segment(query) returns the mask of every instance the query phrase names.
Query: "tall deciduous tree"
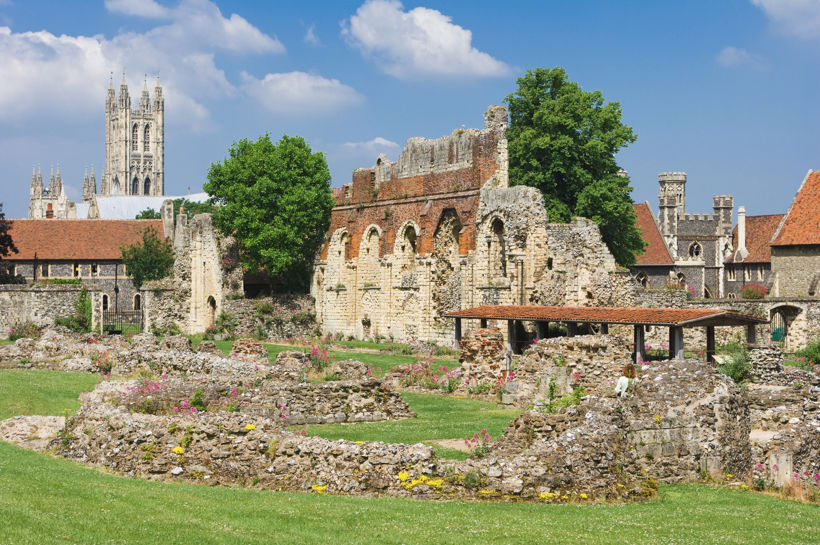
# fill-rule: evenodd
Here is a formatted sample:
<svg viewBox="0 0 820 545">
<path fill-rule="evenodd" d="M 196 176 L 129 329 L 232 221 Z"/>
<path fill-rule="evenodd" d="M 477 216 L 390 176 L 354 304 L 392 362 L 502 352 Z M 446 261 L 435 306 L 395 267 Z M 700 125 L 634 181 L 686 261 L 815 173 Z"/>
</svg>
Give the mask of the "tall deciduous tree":
<svg viewBox="0 0 820 545">
<path fill-rule="evenodd" d="M 174 261 L 174 253 L 171 243 L 167 238 L 159 237 L 157 231 L 152 227 L 148 227 L 143 232 L 142 241 L 122 248 L 122 261 L 126 268 L 126 274 L 131 278 L 136 289 L 140 289 L 144 281 L 157 280 L 164 278 L 170 274 Z"/>
<path fill-rule="evenodd" d="M 303 138 L 284 136 L 274 145 L 268 133 L 254 141 L 244 139 L 234 143 L 229 150 L 229 156 L 223 162 L 211 164 L 208 174 L 208 181 L 203 186 L 218 206 L 214 213 L 215 223 L 224 233 L 233 235 L 239 244 L 242 263 L 246 268 L 266 270 L 270 276 L 285 279 L 288 286 L 304 288 L 308 285 L 308 276 L 317 250 L 328 228 L 333 201 L 330 189 L 330 174 L 324 154 L 313 152 Z"/>
<path fill-rule="evenodd" d="M 518 89 L 505 99 L 510 115 L 508 139 L 510 178 L 511 183 L 536 187 L 543 193 L 551 222 L 567 222 L 574 216 L 584 216 L 599 224 L 602 237 L 618 263 L 627 267 L 635 262 L 635 255 L 642 253 L 644 244 L 638 228 L 630 194 L 629 178 L 621 174 L 614 155 L 637 138 L 630 127 L 621 122 L 621 106 L 616 102 L 605 103 L 600 91 L 586 92 L 575 82 L 571 82 L 562 68 L 535 68 L 517 80 Z"/>
<path fill-rule="evenodd" d="M 4 257 L 8 256 L 12 253 L 17 253 L 18 251 L 14 244 L 9 231 L 11 227 L 10 223 L 5 217 L 2 203 L 0 203 L 0 283 L 15 283 L 19 282 L 19 278 L 11 276 L 2 262 Z"/>
</svg>

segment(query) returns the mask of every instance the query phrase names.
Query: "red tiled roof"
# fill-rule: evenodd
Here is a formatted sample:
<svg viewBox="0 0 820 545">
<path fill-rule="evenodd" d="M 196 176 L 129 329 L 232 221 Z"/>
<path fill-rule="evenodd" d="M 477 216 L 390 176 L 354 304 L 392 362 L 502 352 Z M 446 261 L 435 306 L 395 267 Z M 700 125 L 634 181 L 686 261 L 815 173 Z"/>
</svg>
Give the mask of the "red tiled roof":
<svg viewBox="0 0 820 545">
<path fill-rule="evenodd" d="M 749 253 L 743 263 L 769 263 L 771 260 L 771 255 L 770 242 L 785 214 L 772 214 L 774 215 L 746 216 L 746 247 Z M 732 247 L 738 249 L 737 230 L 737 226 L 734 227 L 732 238 Z"/>
<path fill-rule="evenodd" d="M 775 246 L 788 245 L 820 245 L 820 171 L 810 171 L 804 180 L 787 214 L 774 236 L 771 245 Z"/>
<path fill-rule="evenodd" d="M 644 253 L 636 257 L 636 265 L 673 265 L 674 263 L 671 257 L 661 234 L 656 224 L 651 210 L 647 202 L 639 204 L 633 204 L 637 220 L 637 224 L 641 232 L 643 240 L 648 244 L 644 247 Z"/>
<path fill-rule="evenodd" d="M 34 260 L 35 251 L 39 260 L 116 260 L 121 258 L 121 248 L 142 240 L 142 232 L 149 227 L 155 228 L 161 238 L 164 233 L 162 220 L 107 220 L 69 219 L 10 219 L 11 228 L 9 232 L 19 253 L 9 255 L 6 259 L 10 261 L 19 260 Z"/>
<path fill-rule="evenodd" d="M 709 325 L 743 325 L 753 323 L 766 323 L 765 319 L 718 309 L 610 307 L 584 307 L 524 305 L 520 306 L 508 305 L 496 306 L 483 306 L 449 313 L 445 316 L 476 319 L 510 319 L 573 322 L 658 325 L 702 326 Z"/>
</svg>

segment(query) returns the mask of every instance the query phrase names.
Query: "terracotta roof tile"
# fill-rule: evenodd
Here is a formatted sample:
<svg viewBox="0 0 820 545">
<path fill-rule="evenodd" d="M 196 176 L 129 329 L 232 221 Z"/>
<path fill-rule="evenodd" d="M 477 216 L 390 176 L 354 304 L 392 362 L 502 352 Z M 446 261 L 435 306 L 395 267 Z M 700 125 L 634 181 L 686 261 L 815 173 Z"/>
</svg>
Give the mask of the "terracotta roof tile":
<svg viewBox="0 0 820 545">
<path fill-rule="evenodd" d="M 777 231 L 771 245 L 775 246 L 788 245 L 820 245 L 820 171 L 810 171 L 804 180 L 787 214 Z"/>
<path fill-rule="evenodd" d="M 483 306 L 449 313 L 445 316 L 454 317 L 469 318 L 538 320 L 549 321 L 633 324 L 660 325 L 741 325 L 751 323 L 766 323 L 764 319 L 718 309 L 614 307 L 583 307 L 523 305 L 519 306 L 507 305 Z"/>
<path fill-rule="evenodd" d="M 642 237 L 647 244 L 642 255 L 636 257 L 636 265 L 673 265 L 674 263 L 671 257 L 661 234 L 655 222 L 654 217 L 648 203 L 633 204 L 637 219 L 637 224 L 641 231 Z"/>
<path fill-rule="evenodd" d="M 11 229 L 8 231 L 20 253 L 10 255 L 6 259 L 10 261 L 21 260 L 33 260 L 36 251 L 38 260 L 113 260 L 120 259 L 122 246 L 129 245 L 142 240 L 142 232 L 149 227 L 153 227 L 161 237 L 164 232 L 162 220 L 124 220 L 50 219 L 10 219 Z"/>
<path fill-rule="evenodd" d="M 771 251 L 770 242 L 785 214 L 772 214 L 774 215 L 746 216 L 746 247 L 750 254 L 742 261 L 745 263 L 769 263 L 771 260 Z M 737 249 L 738 245 L 737 236 L 737 226 L 734 227 L 732 238 L 732 247 Z"/>
</svg>

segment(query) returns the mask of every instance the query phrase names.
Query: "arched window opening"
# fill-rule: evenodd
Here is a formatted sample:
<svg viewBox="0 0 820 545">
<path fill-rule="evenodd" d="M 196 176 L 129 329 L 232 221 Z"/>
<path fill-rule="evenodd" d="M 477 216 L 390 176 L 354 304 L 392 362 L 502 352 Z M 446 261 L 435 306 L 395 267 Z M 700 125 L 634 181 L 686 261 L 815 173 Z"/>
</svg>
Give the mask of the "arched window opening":
<svg viewBox="0 0 820 545">
<path fill-rule="evenodd" d="M 139 181 L 137 177 L 134 177 L 132 181 L 131 188 L 131 194 L 134 195 L 138 195 L 139 189 Z"/>
<path fill-rule="evenodd" d="M 107 310 L 109 309 L 109 299 L 107 294 L 103 294 L 102 297 L 102 310 L 106 311 Z"/>
<path fill-rule="evenodd" d="M 144 190 L 143 194 L 146 195 L 150 195 L 151 193 L 151 185 L 150 178 L 146 176 L 144 183 Z"/>
<path fill-rule="evenodd" d="M 697 242 L 692 242 L 689 247 L 689 256 L 693 258 L 699 258 L 702 254 L 702 246 Z"/>
<path fill-rule="evenodd" d="M 736 298 L 736 294 L 734 293 L 729 293 L 728 296 L 729 299 L 734 299 Z"/>
<path fill-rule="evenodd" d="M 134 295 L 133 304 L 133 309 L 136 310 L 141 310 L 141 296 L 140 294 L 136 294 Z"/>
<path fill-rule="evenodd" d="M 150 151 L 150 124 L 145 126 L 144 130 L 143 147 L 144 152 L 146 152 Z"/>
<path fill-rule="evenodd" d="M 646 273 L 642 271 L 637 274 L 635 278 L 637 283 L 644 288 L 648 286 L 648 277 Z"/>
<path fill-rule="evenodd" d="M 548 270 L 552 270 L 553 268 L 553 258 L 551 257 L 550 256 L 547 260 L 547 266 Z"/>
<path fill-rule="evenodd" d="M 208 320 L 209 326 L 207 327 L 212 327 L 215 321 L 216 315 L 216 302 L 213 296 L 209 296 L 207 300 L 208 308 Z"/>
<path fill-rule="evenodd" d="M 134 124 L 132 128 L 132 143 L 131 147 L 132 151 L 137 151 L 138 149 L 138 128 L 137 124 Z"/>
<path fill-rule="evenodd" d="M 118 177 L 115 176 L 113 184 L 113 193 L 120 193 L 121 191 L 121 186 Z"/>
<path fill-rule="evenodd" d="M 677 279 L 680 286 L 685 287 L 687 286 L 686 276 L 682 273 L 678 273 L 677 275 Z"/>
<path fill-rule="evenodd" d="M 712 294 L 708 287 L 704 287 L 704 298 L 709 299 L 713 298 Z"/>
<path fill-rule="evenodd" d="M 489 263 L 490 279 L 502 277 L 503 278 L 507 276 L 506 265 L 506 259 L 504 243 L 504 222 L 500 219 L 496 218 L 491 225 L 491 230 L 488 242 Z"/>
</svg>

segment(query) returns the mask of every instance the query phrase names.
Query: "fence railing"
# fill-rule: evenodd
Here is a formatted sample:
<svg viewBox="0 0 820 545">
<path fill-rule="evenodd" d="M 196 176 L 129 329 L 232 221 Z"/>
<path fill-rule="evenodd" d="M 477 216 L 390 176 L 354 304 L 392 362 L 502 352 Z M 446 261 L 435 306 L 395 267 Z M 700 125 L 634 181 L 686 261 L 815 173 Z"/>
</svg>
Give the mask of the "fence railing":
<svg viewBox="0 0 820 545">
<path fill-rule="evenodd" d="M 113 334 L 137 334 L 142 332 L 143 327 L 142 314 L 142 310 L 130 311 L 106 311 L 103 311 L 102 321 L 103 323 L 103 332 Z"/>
</svg>

